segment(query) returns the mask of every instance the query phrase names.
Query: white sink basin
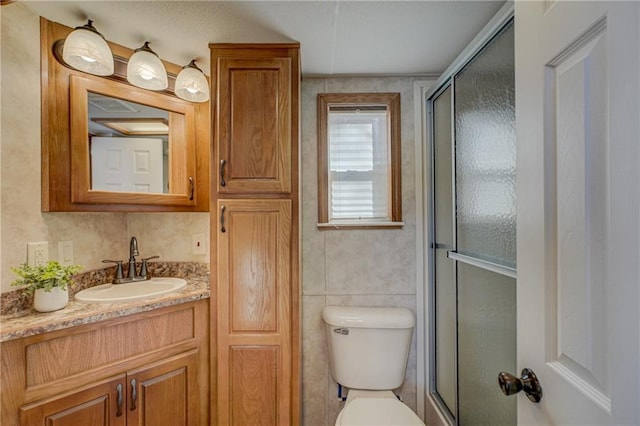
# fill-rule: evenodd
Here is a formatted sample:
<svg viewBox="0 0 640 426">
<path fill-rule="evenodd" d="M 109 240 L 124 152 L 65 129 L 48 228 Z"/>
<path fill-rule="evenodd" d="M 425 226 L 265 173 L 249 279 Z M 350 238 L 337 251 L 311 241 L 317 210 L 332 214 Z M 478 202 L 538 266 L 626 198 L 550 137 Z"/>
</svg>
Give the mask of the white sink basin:
<svg viewBox="0 0 640 426">
<path fill-rule="evenodd" d="M 128 301 L 148 297 L 155 296 L 176 291 L 186 286 L 186 281 L 180 278 L 164 277 L 155 277 L 150 280 L 119 284 L 105 284 L 92 287 L 78 292 L 75 296 L 75 300 L 83 302 L 105 302 Z"/>
</svg>

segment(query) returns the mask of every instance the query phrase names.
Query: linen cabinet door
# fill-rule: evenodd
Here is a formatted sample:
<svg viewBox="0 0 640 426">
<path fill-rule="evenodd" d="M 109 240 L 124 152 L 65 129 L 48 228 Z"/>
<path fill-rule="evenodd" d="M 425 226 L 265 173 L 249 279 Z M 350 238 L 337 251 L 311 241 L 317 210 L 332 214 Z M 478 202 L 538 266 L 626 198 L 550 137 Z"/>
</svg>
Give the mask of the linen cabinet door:
<svg viewBox="0 0 640 426">
<path fill-rule="evenodd" d="M 217 310 L 218 314 L 218 364 L 217 368 L 218 388 L 218 425 L 291 425 L 292 398 L 291 381 L 292 377 L 291 290 L 291 200 L 218 200 L 219 227 L 218 232 Z"/>
<path fill-rule="evenodd" d="M 23 406 L 20 410 L 20 425 L 25 426 L 76 426 L 80 425 L 95 426 L 126 426 L 126 397 L 125 378 L 123 373 L 122 375 L 100 382 L 77 392 L 60 397 L 52 398 Z"/>
<path fill-rule="evenodd" d="M 291 189 L 291 114 L 292 97 L 291 91 L 292 59 L 287 57 L 259 58 L 224 58 L 217 58 L 217 86 L 218 100 L 214 130 L 215 144 L 217 148 L 218 184 L 218 193 L 289 193 Z"/>
<path fill-rule="evenodd" d="M 197 381 L 198 350 L 193 350 L 141 368 L 127 372 L 127 426 L 155 426 L 160 425 L 183 426 L 200 425 L 199 410 L 200 400 Z"/>
</svg>

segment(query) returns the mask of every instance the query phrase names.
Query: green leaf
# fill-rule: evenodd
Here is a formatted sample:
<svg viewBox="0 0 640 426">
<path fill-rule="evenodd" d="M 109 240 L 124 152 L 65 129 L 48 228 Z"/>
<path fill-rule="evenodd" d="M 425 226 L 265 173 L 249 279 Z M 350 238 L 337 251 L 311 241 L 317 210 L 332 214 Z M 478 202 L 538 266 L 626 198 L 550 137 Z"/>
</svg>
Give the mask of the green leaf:
<svg viewBox="0 0 640 426">
<path fill-rule="evenodd" d="M 23 291 L 31 293 L 38 289 L 43 289 L 48 293 L 55 287 L 59 287 L 64 290 L 71 281 L 72 275 L 80 271 L 83 267 L 79 265 L 72 265 L 64 266 L 53 260 L 49 260 L 46 264 L 34 267 L 25 263 L 17 267 L 11 267 L 10 270 L 19 277 L 10 284 L 13 286 L 26 286 Z"/>
</svg>

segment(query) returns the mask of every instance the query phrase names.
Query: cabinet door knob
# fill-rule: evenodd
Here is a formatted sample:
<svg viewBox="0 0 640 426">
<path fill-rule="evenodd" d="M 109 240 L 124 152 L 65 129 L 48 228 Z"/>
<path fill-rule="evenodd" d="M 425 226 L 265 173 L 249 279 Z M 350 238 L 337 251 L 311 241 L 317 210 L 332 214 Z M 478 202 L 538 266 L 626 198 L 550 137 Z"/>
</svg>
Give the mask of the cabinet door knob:
<svg viewBox="0 0 640 426">
<path fill-rule="evenodd" d="M 116 417 L 118 417 L 122 416 L 123 394 L 123 387 L 121 383 L 118 383 L 116 387 L 117 396 L 116 398 L 117 410 Z"/>
<path fill-rule="evenodd" d="M 132 379 L 130 383 L 131 383 L 131 388 L 132 390 L 131 395 L 131 399 L 130 410 L 133 411 L 136 409 L 137 395 L 137 383 L 136 379 Z"/>
<path fill-rule="evenodd" d="M 226 230 L 224 222 L 224 215 L 226 208 L 226 206 L 222 205 L 221 208 L 220 224 L 221 228 L 221 232 L 225 234 Z"/>
<path fill-rule="evenodd" d="M 219 169 L 220 177 L 220 185 L 223 187 L 227 186 L 226 185 L 224 168 L 226 164 L 226 160 L 222 159 L 220 162 L 220 171 Z"/>
</svg>

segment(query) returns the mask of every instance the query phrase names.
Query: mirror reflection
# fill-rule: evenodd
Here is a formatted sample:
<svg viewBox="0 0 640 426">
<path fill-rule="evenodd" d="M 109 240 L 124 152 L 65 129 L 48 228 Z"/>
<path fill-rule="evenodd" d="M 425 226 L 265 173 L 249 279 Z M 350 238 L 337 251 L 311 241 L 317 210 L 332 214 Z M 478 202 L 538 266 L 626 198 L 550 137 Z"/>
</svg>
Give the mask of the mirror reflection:
<svg viewBox="0 0 640 426">
<path fill-rule="evenodd" d="M 107 191 L 146 193 L 169 193 L 169 112 L 161 109 L 88 91 L 88 142 L 90 147 L 91 189 Z"/>
</svg>

